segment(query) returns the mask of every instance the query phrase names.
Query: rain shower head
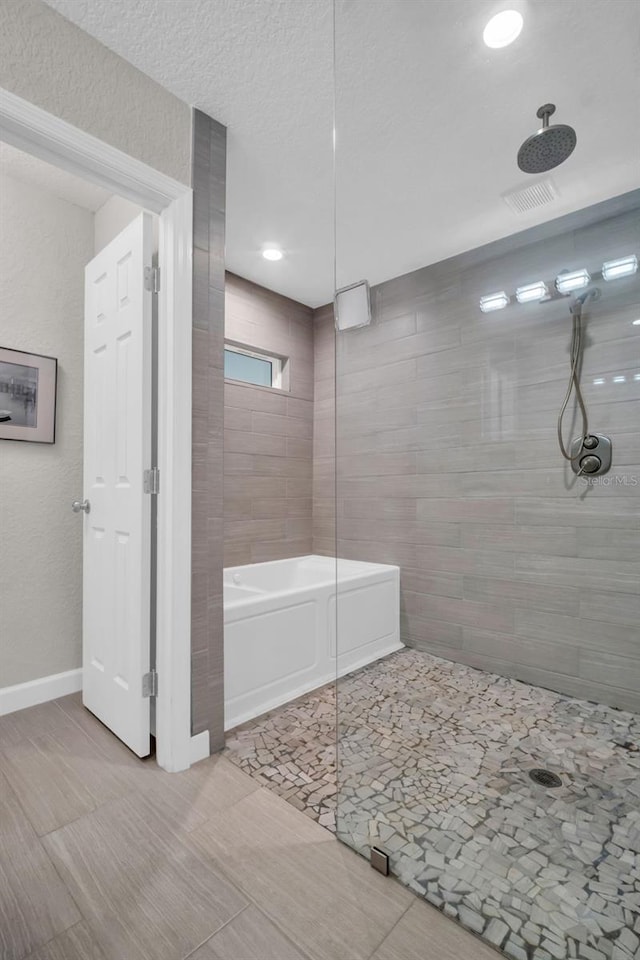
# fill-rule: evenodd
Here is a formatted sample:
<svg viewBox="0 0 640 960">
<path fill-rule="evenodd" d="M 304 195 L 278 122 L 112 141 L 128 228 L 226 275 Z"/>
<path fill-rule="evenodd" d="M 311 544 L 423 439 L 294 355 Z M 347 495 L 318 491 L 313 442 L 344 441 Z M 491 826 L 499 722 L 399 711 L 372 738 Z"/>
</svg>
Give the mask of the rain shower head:
<svg viewBox="0 0 640 960">
<path fill-rule="evenodd" d="M 556 108 L 554 104 L 546 103 L 537 110 L 536 116 L 544 122 L 541 129 L 531 136 L 523 143 L 518 152 L 517 160 L 519 168 L 524 172 L 534 174 L 545 172 L 554 168 L 566 160 L 572 153 L 576 145 L 577 137 L 573 128 L 563 124 L 549 125 L 549 118 L 555 112 Z"/>
</svg>

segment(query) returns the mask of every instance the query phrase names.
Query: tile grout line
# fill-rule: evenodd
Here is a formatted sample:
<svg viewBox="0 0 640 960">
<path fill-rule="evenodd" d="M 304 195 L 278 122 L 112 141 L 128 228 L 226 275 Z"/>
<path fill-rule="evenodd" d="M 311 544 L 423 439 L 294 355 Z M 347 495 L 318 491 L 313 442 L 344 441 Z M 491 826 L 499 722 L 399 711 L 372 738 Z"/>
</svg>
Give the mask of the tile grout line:
<svg viewBox="0 0 640 960">
<path fill-rule="evenodd" d="M 286 939 L 295 946 L 298 951 L 306 958 L 312 959 L 305 949 L 298 944 L 287 931 L 283 928 L 275 917 L 263 907 L 256 902 L 249 892 L 242 887 L 225 872 L 223 867 L 213 858 L 205 854 L 206 857 L 221 876 L 244 897 L 249 901 L 240 913 L 244 912 L 249 906 L 253 907 L 269 920 Z"/>
<path fill-rule="evenodd" d="M 248 901 L 240 910 L 226 921 L 180 960 L 187 960 L 197 950 L 237 917 L 246 910 L 249 906 L 253 906 L 260 910 L 258 906 L 248 894 L 226 875 L 223 870 L 218 868 L 218 862 L 199 851 L 199 855 L 207 861 L 218 875 L 222 877 L 228 885 L 232 887 L 239 894 Z M 98 807 L 80 816 L 70 823 L 56 829 L 40 837 L 36 835 L 42 849 L 71 899 L 78 912 L 80 919 L 76 921 L 63 931 L 56 935 L 56 937 L 67 932 L 81 922 L 86 923 L 93 934 L 93 928 L 90 921 L 85 915 L 81 909 L 68 885 L 59 871 L 55 863 L 49 855 L 42 841 L 44 839 L 74 823 L 81 819 L 95 815 L 98 809 Z M 182 839 L 179 834 L 172 830 L 176 838 L 182 843 Z M 117 797 L 111 802 L 119 802 L 124 797 Z M 126 796 L 134 796 L 140 791 L 134 791 Z M 189 833 L 185 832 L 184 839 L 188 837 Z M 101 949 L 101 944 L 98 938 L 98 945 Z M 186 848 L 189 849 L 188 843 Z M 28 957 L 23 959 L 28 960 Z"/>
<path fill-rule="evenodd" d="M 183 956 L 182 960 L 188 960 L 203 946 L 210 941 L 226 927 L 249 908 L 252 904 L 250 901 L 235 914 L 223 923 L 211 934 L 204 939 L 185 955 Z"/>
<path fill-rule="evenodd" d="M 20 960 L 30 960 L 44 948 L 55 942 L 59 938 L 67 934 L 83 923 L 87 924 L 86 918 L 81 914 L 80 919 L 63 930 L 55 934 L 44 942 L 39 944 L 25 956 Z"/>
<path fill-rule="evenodd" d="M 13 788 L 6 769 L 4 775 L 10 787 L 23 814 L 39 841 L 53 833 L 70 825 L 85 817 L 97 812 L 100 807 L 114 799 L 120 799 L 139 791 L 127 789 L 120 797 L 113 798 L 99 802 L 91 789 L 83 784 L 93 804 L 92 808 L 42 834 L 38 832 L 21 800 L 19 795 Z M 97 752 L 98 759 L 109 764 L 109 759 L 100 746 L 84 729 L 59 703 L 59 698 L 50 701 L 61 714 L 67 720 L 84 736 Z M 37 737 L 27 736 L 21 738 L 19 742 L 13 745 L 17 748 L 26 743 L 38 749 L 36 741 Z M 5 757 L 5 763 L 10 764 L 10 760 L 6 756 L 5 748 L 0 746 L 0 757 Z M 63 759 L 58 760 L 71 774 L 73 771 Z M 42 848 L 46 850 L 41 842 Z"/>
<path fill-rule="evenodd" d="M 269 921 L 288 942 L 292 944 L 301 955 L 304 960 L 313 960 L 312 955 L 308 953 L 307 949 L 303 946 L 283 927 L 275 916 L 264 907 L 259 905 L 247 891 L 238 886 L 238 890 L 250 901 L 244 909 L 245 910 L 250 906 L 254 907 L 257 911 Z M 225 873 L 225 879 L 233 885 L 237 886 Z"/>
<path fill-rule="evenodd" d="M 313 960 L 313 956 L 308 953 L 307 949 L 298 942 L 280 923 L 278 919 L 264 907 L 260 905 L 244 887 L 227 873 L 223 863 L 213 855 L 199 848 L 199 853 L 228 884 L 249 901 L 248 903 L 239 913 L 244 912 L 248 906 L 252 906 L 272 923 L 284 938 L 287 940 L 301 953 L 304 960 Z M 244 800 L 247 796 L 251 796 L 260 790 L 272 796 L 277 796 L 265 786 L 259 786 L 256 790 L 234 802 L 225 809 L 230 809 L 236 806 Z M 304 815 L 301 810 L 292 812 Z M 326 831 L 331 838 L 331 831 Z M 278 799 L 286 803 L 280 796 Z M 212 818 L 207 818 L 206 823 Z M 334 842 L 338 842 L 334 836 Z M 205 823 L 200 826 L 204 827 Z M 347 845 L 343 845 L 349 849 Z"/>
<path fill-rule="evenodd" d="M 85 916 L 71 890 L 58 869 L 56 864 L 49 855 L 42 840 L 84 818 L 94 816 L 100 808 L 96 808 L 81 815 L 68 824 L 56 828 L 41 837 L 36 834 L 40 846 L 71 899 L 78 912 L 80 918 L 55 937 L 65 933 L 82 922 L 87 924 L 92 934 L 94 933 L 90 920 Z M 209 863 L 216 874 L 223 878 L 227 884 L 248 901 L 244 906 L 180 960 L 186 960 L 203 945 L 246 910 L 250 905 L 260 909 L 253 899 L 219 868 L 217 861 L 209 857 L 201 851 L 197 854 Z M 188 849 L 190 849 L 189 844 L 184 844 L 184 840 L 189 837 L 189 832 L 185 832 L 183 836 L 171 827 L 171 831 L 176 839 Z M 134 790 L 125 795 L 113 799 L 104 803 L 116 803 L 122 800 L 139 795 L 142 791 Z M 101 949 L 101 940 L 97 939 L 98 945 Z M 236 805 L 231 803 L 230 807 Z"/>
<path fill-rule="evenodd" d="M 55 832 L 75 822 L 85 816 L 92 814 L 97 810 L 97 806 L 79 815 L 67 823 L 59 825 L 53 829 L 42 834 L 38 833 L 19 795 L 14 788 L 12 783 L 8 775 L 9 769 L 5 767 L 4 772 L 0 767 L 0 776 L 4 777 L 13 796 L 22 814 L 39 843 L 46 837 Z M 34 746 L 32 738 L 24 737 L 17 746 L 26 743 L 32 743 Z M 6 765 L 10 763 L 5 753 L 4 749 L 0 749 L 0 758 L 4 757 Z M 44 845 L 40 843 L 44 851 L 46 852 Z M 47 853 L 48 860 L 50 858 Z M 93 795 L 91 795 L 93 801 Z"/>
<path fill-rule="evenodd" d="M 56 864 L 49 854 L 40 837 L 38 837 L 39 845 L 44 854 L 51 865 L 63 888 L 67 892 L 77 911 L 80 919 L 59 934 L 56 934 L 56 936 L 66 933 L 74 927 L 83 922 L 89 925 L 89 929 L 92 929 L 87 918 L 80 907 L 74 895 L 58 869 Z"/>
<path fill-rule="evenodd" d="M 120 761 L 112 761 L 95 738 L 84 728 L 72 714 L 64 709 L 60 702 L 61 697 L 52 702 L 72 724 L 79 731 L 83 734 L 94 748 L 98 759 L 102 763 L 116 766 Z M 143 788 L 130 786 L 125 789 L 123 784 L 123 792 L 115 796 L 99 801 L 88 786 L 87 789 L 94 803 L 92 810 L 80 815 L 73 820 L 48 832 L 52 833 L 75 822 L 85 816 L 94 813 L 107 804 L 143 793 Z M 138 759 L 141 765 L 140 771 L 147 758 L 137 758 L 120 739 L 80 702 L 82 708 L 92 720 L 107 734 L 113 738 L 115 743 L 120 745 L 124 751 L 132 757 Z M 157 771 L 161 770 L 154 757 L 154 769 Z"/>
<path fill-rule="evenodd" d="M 66 718 L 80 731 L 81 731 L 94 747 L 100 758 L 104 758 L 108 763 L 109 759 L 102 749 L 99 743 L 91 735 L 76 719 L 73 715 L 64 709 L 60 702 L 61 697 L 53 701 L 53 702 Z M 111 734 L 118 743 L 122 743 L 110 729 L 102 724 L 100 720 L 87 709 L 80 700 L 81 709 L 86 709 L 89 716 L 108 733 Z"/>
<path fill-rule="evenodd" d="M 121 799 L 120 797 L 98 803 L 90 789 L 86 788 L 93 804 L 92 808 L 87 810 L 70 820 L 56 826 L 52 829 L 40 834 L 37 830 L 21 800 L 20 797 L 15 790 L 14 790 L 5 770 L 4 775 L 14 795 L 23 815 L 33 831 L 36 838 L 40 841 L 54 833 L 67 827 L 73 824 L 87 816 L 90 816 L 97 812 L 101 806 L 116 799 Z M 31 737 L 22 739 L 21 743 L 31 743 L 35 748 L 37 746 Z M 70 772 L 74 772 L 61 760 L 62 765 Z M 5 756 L 4 750 L 0 750 L 0 756 Z"/>
<path fill-rule="evenodd" d="M 366 960 L 371 960 L 403 919 L 414 904 L 415 901 L 419 899 L 416 894 L 414 901 L 408 903 L 406 907 L 401 914 L 382 938 L 374 949 Z M 403 886 L 400 881 L 390 875 L 389 879 L 393 882 L 396 882 Z"/>
<path fill-rule="evenodd" d="M 92 929 L 90 923 L 82 910 L 71 889 L 58 869 L 57 865 L 49 853 L 43 841 L 47 837 L 61 829 L 63 829 L 70 824 L 66 824 L 61 827 L 42 835 L 38 835 L 33 827 L 34 833 L 37 838 L 39 847 L 48 861 L 51 865 L 63 888 L 67 893 L 71 899 L 81 919 L 65 929 L 60 933 L 65 933 L 82 922 L 88 923 L 90 931 Z M 92 815 L 96 808 L 81 815 L 70 822 L 72 823 L 76 822 L 83 817 Z M 20 804 L 19 797 L 17 802 Z"/>
</svg>

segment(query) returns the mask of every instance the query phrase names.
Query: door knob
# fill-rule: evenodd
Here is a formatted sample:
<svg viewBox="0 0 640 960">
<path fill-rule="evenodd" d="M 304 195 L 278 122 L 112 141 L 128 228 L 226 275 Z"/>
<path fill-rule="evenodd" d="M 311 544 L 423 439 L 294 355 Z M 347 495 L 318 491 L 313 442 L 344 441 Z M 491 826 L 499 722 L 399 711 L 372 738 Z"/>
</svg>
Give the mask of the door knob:
<svg viewBox="0 0 640 960">
<path fill-rule="evenodd" d="M 84 512 L 88 514 L 90 511 L 90 501 L 86 499 L 84 500 L 74 500 L 72 503 L 72 511 L 75 513 Z"/>
</svg>

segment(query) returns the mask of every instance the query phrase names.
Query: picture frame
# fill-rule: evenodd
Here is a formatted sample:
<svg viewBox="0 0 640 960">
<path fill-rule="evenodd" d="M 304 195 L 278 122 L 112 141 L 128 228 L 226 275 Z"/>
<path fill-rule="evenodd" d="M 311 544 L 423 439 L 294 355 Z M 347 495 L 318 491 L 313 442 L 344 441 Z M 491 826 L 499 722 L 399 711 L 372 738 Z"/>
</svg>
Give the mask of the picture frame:
<svg viewBox="0 0 640 960">
<path fill-rule="evenodd" d="M 0 347 L 0 440 L 24 441 L 51 444 L 55 443 L 57 381 L 57 358 L 9 348 Z"/>
</svg>

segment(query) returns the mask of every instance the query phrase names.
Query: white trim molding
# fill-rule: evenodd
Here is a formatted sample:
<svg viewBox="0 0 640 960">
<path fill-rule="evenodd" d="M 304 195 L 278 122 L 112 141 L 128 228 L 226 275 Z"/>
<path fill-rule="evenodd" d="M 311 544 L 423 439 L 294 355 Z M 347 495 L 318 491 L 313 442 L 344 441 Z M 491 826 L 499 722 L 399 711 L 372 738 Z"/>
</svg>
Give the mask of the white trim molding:
<svg viewBox="0 0 640 960">
<path fill-rule="evenodd" d="M 63 120 L 52 115 L 7 90 L 0 89 L 0 138 L 14 146 L 87 179 L 108 190 L 142 205 L 149 210 L 159 214 L 172 201 L 183 195 L 188 187 Z"/>
<path fill-rule="evenodd" d="M 159 263 L 161 280 L 159 297 L 158 444 L 160 487 L 157 504 L 158 529 L 156 666 L 158 677 L 158 694 L 156 702 L 156 745 L 158 765 L 171 772 L 189 768 L 193 754 L 191 735 L 191 458 L 192 388 L 192 300 L 193 194 L 192 189 L 6 90 L 0 89 L 0 138 L 18 148 L 65 169 L 160 215 Z M 64 683 L 52 686 L 43 679 L 41 699 L 22 702 L 23 707 L 71 692 Z M 7 703 L 21 703 L 20 696 L 9 687 L 0 693 Z M 199 738 L 196 753 L 203 749 L 204 738 Z M 74 689 L 81 689 L 75 672 Z"/>
<path fill-rule="evenodd" d="M 0 716 L 11 713 L 80 691 L 82 687 L 82 668 L 44 677 L 11 686 L 0 688 Z"/>
<path fill-rule="evenodd" d="M 159 259 L 162 266 L 159 302 L 158 345 L 158 462 L 160 473 L 157 530 L 157 588 L 156 667 L 158 675 L 158 696 L 156 708 L 156 746 L 158 762 L 167 771 L 175 772 L 189 767 L 191 735 L 191 582 L 192 414 L 192 232 L 193 198 L 191 190 L 170 205 L 161 215 Z"/>
<path fill-rule="evenodd" d="M 190 756 L 191 764 L 194 764 L 210 756 L 210 742 L 209 731 L 205 730 L 198 734 L 192 736 L 190 743 Z"/>
</svg>

